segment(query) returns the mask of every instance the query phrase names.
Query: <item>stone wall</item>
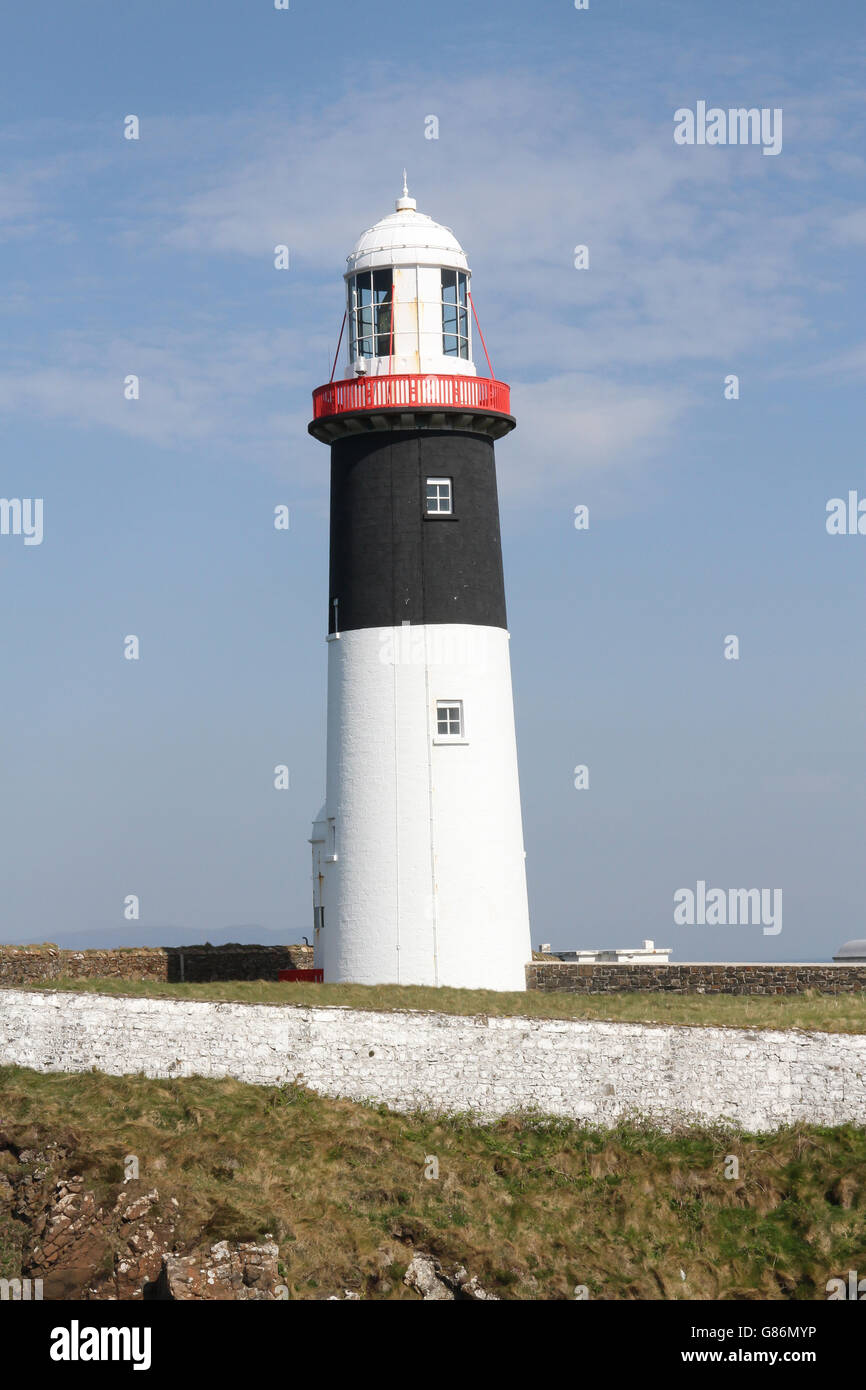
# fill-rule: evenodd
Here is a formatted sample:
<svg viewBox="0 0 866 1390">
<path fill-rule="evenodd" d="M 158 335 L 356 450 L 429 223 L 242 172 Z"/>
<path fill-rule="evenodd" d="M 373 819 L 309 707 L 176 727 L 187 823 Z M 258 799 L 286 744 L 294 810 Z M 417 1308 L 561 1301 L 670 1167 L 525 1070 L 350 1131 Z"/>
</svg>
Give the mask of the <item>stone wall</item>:
<svg viewBox="0 0 866 1390">
<path fill-rule="evenodd" d="M 313 948 L 305 945 L 268 946 L 231 944 L 224 946 L 202 946 L 79 951 L 63 950 L 54 946 L 22 947 L 0 945 L 0 985 L 19 984 L 62 977 L 201 982 L 236 980 L 277 980 L 277 970 L 291 968 L 310 968 L 313 964 Z"/>
<path fill-rule="evenodd" d="M 313 967 L 313 947 L 303 945 L 267 946 L 231 944 L 223 946 L 207 946 L 69 951 L 50 945 L 35 947 L 0 946 L 0 986 L 66 977 L 201 982 L 237 980 L 276 980 L 278 969 Z M 526 967 L 526 987 L 531 990 L 594 994 L 631 992 L 722 993 L 741 995 L 797 994 L 810 990 L 831 994 L 866 991 L 866 965 L 802 964 L 674 964 L 670 965 L 582 964 L 535 957 Z"/>
<path fill-rule="evenodd" d="M 611 1022 L 456 1016 L 427 1013 L 140 998 L 0 988 L 0 1061 L 45 1071 L 85 1071 L 94 1067 L 115 1075 L 142 1072 L 151 1077 L 231 1076 L 248 1083 L 274 1085 L 298 1080 L 324 1095 L 382 1103 L 396 1110 L 470 1111 L 484 1118 L 529 1109 L 608 1125 L 639 1111 L 665 1125 L 688 1120 L 730 1120 L 752 1131 L 771 1130 L 798 1120 L 819 1124 L 866 1123 L 866 1035 L 638 1025 Z"/>
<path fill-rule="evenodd" d="M 682 964 L 660 965 L 636 964 L 580 964 L 555 960 L 541 961 L 535 959 L 526 968 L 527 988 L 531 990 L 592 994 L 634 992 L 655 992 L 753 995 L 796 994 L 811 990 L 830 994 L 862 992 L 866 987 L 866 965 L 803 964 Z"/>
</svg>

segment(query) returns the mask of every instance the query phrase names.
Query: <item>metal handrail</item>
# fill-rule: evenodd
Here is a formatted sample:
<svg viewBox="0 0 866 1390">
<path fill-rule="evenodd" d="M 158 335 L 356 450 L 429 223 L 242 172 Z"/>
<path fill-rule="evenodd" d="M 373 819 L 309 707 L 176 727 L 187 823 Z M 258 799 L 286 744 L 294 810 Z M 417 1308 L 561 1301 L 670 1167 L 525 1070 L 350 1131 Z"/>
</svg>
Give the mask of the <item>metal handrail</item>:
<svg viewBox="0 0 866 1390">
<path fill-rule="evenodd" d="M 314 420 L 336 415 L 364 411 L 416 407 L 479 410 L 510 415 L 510 386 L 494 379 L 456 374 L 401 374 L 357 377 L 320 386 L 313 393 L 313 410 Z"/>
</svg>

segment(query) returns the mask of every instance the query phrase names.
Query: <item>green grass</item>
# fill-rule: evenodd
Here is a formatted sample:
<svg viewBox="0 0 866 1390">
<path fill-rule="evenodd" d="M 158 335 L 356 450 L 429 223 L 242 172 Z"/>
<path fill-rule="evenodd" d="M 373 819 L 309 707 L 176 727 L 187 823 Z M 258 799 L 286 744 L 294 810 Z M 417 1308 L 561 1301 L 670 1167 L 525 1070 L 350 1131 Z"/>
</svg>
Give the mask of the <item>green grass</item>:
<svg viewBox="0 0 866 1390">
<path fill-rule="evenodd" d="M 255 1004 L 309 1006 L 339 1006 L 368 1010 L 418 1010 L 467 1015 L 568 1019 L 600 1019 L 628 1022 L 747 1028 L 799 1029 L 843 1033 L 866 1033 L 866 994 L 827 995 L 814 992 L 783 996 L 692 995 L 633 993 L 605 995 L 584 995 L 530 991 L 518 993 L 386 985 L 381 986 L 293 984 L 263 981 L 187 984 L 146 981 L 60 978 L 19 987 L 134 996 L 230 1001 Z"/>
<path fill-rule="evenodd" d="M 80 1173 L 102 1201 L 112 1202 L 122 1180 L 124 1155 L 139 1157 L 142 1189 L 156 1185 L 162 1210 L 175 1198 L 181 1212 L 179 1240 L 182 1249 L 273 1234 L 290 1297 L 303 1299 L 354 1288 L 367 1298 L 410 1298 L 401 1278 L 415 1249 L 461 1264 L 503 1299 L 570 1299 L 578 1284 L 604 1299 L 824 1299 L 827 1279 L 866 1266 L 866 1129 L 798 1127 L 759 1137 L 714 1127 L 670 1133 L 631 1123 L 606 1132 L 559 1119 L 515 1117 L 484 1125 L 320 1098 L 300 1087 L 267 1088 L 220 1080 L 44 1074 L 4 1067 L 0 1071 L 0 1276 L 20 1272 L 23 1227 L 4 1206 L 4 1175 L 21 1174 L 12 1146 L 34 1148 L 62 1139 L 64 1173 Z M 738 1158 L 739 1177 L 725 1179 L 726 1156 Z M 424 1178 L 430 1155 L 438 1159 L 439 1179 Z M 48 1186 L 59 1176 L 56 1167 L 42 1179 Z"/>
</svg>

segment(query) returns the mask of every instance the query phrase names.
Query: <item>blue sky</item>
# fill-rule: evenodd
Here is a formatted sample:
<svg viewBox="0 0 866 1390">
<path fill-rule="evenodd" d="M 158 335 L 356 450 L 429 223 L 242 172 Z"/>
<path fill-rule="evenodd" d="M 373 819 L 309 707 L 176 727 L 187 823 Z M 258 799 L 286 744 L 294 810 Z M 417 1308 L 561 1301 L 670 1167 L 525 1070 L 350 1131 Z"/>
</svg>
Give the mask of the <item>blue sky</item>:
<svg viewBox="0 0 866 1390">
<path fill-rule="evenodd" d="M 309 931 L 309 821 L 323 800 L 328 453 L 306 434 L 311 389 L 327 379 L 341 319 L 344 259 L 361 230 L 391 210 L 404 164 L 419 208 L 455 229 L 471 260 L 475 300 L 497 375 L 511 383 L 518 430 L 497 447 L 533 936 L 556 946 L 629 945 L 651 936 L 681 959 L 824 959 L 864 927 L 864 536 L 828 536 L 826 501 L 866 487 L 864 460 L 865 39 L 862 4 L 644 2 L 440 3 L 434 6 L 292 2 L 286 13 L 263 0 L 91 3 L 20 8 L 4 16 L 0 94 L 0 424 L 3 440 L 1 496 L 44 499 L 44 543 L 0 535 L 1 937 L 83 943 L 296 938 Z M 673 112 L 697 104 L 783 109 L 783 150 L 675 145 Z M 715 887 L 782 888 L 784 928 L 674 926 L 673 893 L 703 880 Z M 291 246 L 291 270 L 273 269 L 274 244 Z M 276 504 L 291 506 L 290 532 L 272 529 Z M 123 660 L 125 634 L 140 636 L 141 660 Z M 291 767 L 290 791 L 273 790 L 276 763 Z M 141 376 L 141 400 L 124 401 L 123 378 Z M 141 921 L 123 921 L 126 895 L 140 896 Z M 122 139 L 128 113 L 141 118 L 141 140 Z M 725 635 L 740 637 L 740 660 L 723 659 Z M 573 529 L 575 505 L 590 507 L 589 531 Z M 589 270 L 574 269 L 575 245 L 590 247 Z M 574 790 L 575 765 L 589 766 L 590 788 Z M 740 399 L 724 400 L 727 374 L 739 375 Z M 424 139 L 429 114 L 439 117 L 439 140 Z"/>
</svg>

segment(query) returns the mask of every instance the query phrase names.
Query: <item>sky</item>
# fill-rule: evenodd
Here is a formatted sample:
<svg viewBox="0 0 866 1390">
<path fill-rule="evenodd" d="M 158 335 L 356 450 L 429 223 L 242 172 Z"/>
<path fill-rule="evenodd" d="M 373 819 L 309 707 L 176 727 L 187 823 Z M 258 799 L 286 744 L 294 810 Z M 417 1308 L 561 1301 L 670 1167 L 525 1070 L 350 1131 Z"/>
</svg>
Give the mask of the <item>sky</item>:
<svg viewBox="0 0 866 1390">
<path fill-rule="evenodd" d="M 324 797 L 329 452 L 306 433 L 312 388 L 328 380 L 342 317 L 345 258 L 363 229 L 393 210 L 405 165 L 418 208 L 454 229 L 470 260 L 477 309 L 497 377 L 510 383 L 518 429 L 496 446 L 533 942 L 561 949 L 632 946 L 649 937 L 679 960 L 823 960 L 866 929 L 863 914 L 866 654 L 863 591 L 866 534 L 829 535 L 827 502 L 865 494 L 866 28 L 861 1 L 617 0 L 411 4 L 252 0 L 153 0 L 138 6 L 90 0 L 6 8 L 0 48 L 0 498 L 43 500 L 42 543 L 0 533 L 0 941 L 149 945 L 311 937 L 309 826 Z M 723 891 L 753 888 L 782 892 L 781 927 L 675 923 L 673 895 L 700 882 Z M 676 143 L 675 112 L 698 106 L 782 111 L 782 146 Z M 290 247 L 289 270 L 274 269 L 277 244 Z M 276 506 L 290 508 L 290 529 L 274 529 Z M 140 378 L 140 399 L 124 399 L 127 376 Z M 289 789 L 274 788 L 275 766 L 289 767 Z M 139 637 L 139 660 L 124 658 L 126 636 Z M 139 117 L 139 139 L 123 138 L 128 115 Z M 588 507 L 589 528 L 575 529 L 575 507 Z"/>
</svg>

